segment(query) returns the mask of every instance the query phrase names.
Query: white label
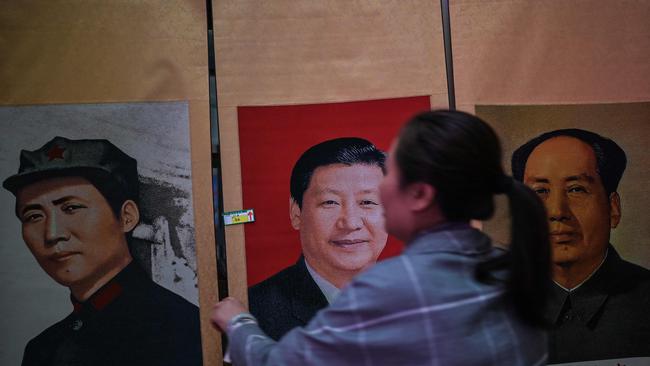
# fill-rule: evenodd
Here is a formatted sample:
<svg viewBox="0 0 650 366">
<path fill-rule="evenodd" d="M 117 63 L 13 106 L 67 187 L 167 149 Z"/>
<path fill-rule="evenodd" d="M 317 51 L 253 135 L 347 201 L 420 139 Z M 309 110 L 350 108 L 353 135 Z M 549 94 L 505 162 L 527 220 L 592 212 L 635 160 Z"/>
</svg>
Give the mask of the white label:
<svg viewBox="0 0 650 366">
<path fill-rule="evenodd" d="M 243 210 L 223 213 L 224 220 L 224 224 L 227 225 L 241 224 L 255 221 L 254 209 Z"/>
</svg>

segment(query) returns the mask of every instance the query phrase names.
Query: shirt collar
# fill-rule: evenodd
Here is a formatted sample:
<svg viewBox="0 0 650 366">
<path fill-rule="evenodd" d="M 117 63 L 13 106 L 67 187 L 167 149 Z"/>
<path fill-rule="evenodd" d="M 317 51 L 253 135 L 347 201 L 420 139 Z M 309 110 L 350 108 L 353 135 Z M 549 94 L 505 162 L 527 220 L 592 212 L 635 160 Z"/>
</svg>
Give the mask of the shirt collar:
<svg viewBox="0 0 650 366">
<path fill-rule="evenodd" d="M 305 264 L 308 271 L 314 281 L 320 289 L 323 294 L 327 300 L 330 305 L 340 293 L 340 289 L 335 286 L 330 282 L 323 277 L 318 274 L 309 264 L 307 260 L 304 260 Z"/>
<path fill-rule="evenodd" d="M 607 248 L 606 251 L 605 255 L 601 262 L 592 272 L 589 276 L 588 276 L 581 282 L 572 288 L 570 289 L 566 288 L 554 280 L 553 281 L 555 284 L 565 291 L 570 293 L 576 290 L 590 279 L 602 266 L 606 259 L 609 252 L 609 248 Z"/>
<path fill-rule="evenodd" d="M 549 321 L 554 324 L 557 324 L 563 307 L 567 300 L 571 301 L 572 308 L 581 315 L 580 319 L 583 324 L 589 323 L 599 311 L 607 299 L 610 293 L 619 286 L 617 272 L 619 264 L 622 260 L 611 244 L 609 244 L 605 258 L 602 264 L 593 272 L 591 276 L 580 285 L 573 288 L 570 293 L 555 283 L 552 288 L 546 314 Z"/>
<path fill-rule="evenodd" d="M 70 298 L 73 305 L 73 313 L 79 313 L 83 310 L 100 311 L 117 299 L 124 291 L 125 285 L 129 278 L 133 277 L 138 270 L 137 265 L 132 261 L 127 266 L 108 282 L 94 293 L 90 298 L 83 302 L 79 301 L 70 293 Z"/>
</svg>

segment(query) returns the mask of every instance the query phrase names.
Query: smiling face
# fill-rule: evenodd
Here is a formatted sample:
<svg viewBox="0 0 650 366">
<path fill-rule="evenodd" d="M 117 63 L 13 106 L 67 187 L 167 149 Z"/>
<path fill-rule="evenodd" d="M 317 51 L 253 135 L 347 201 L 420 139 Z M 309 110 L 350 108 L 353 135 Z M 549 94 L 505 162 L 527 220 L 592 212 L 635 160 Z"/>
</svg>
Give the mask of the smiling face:
<svg viewBox="0 0 650 366">
<path fill-rule="evenodd" d="M 303 196 L 301 209 L 292 199 L 290 212 L 292 226 L 299 231 L 303 253 L 309 265 L 321 275 L 338 287 L 342 286 L 344 277 L 348 279 L 374 263 L 387 242 L 387 235 L 383 227 L 382 207 L 379 200 L 378 187 L 383 177 L 381 167 L 374 165 L 357 164 L 349 166 L 342 164 L 333 164 L 319 167 L 315 170 L 310 180 L 309 185 Z"/>
<path fill-rule="evenodd" d="M 610 228 L 615 228 L 620 220 L 620 207 L 618 195 L 613 192 L 608 198 L 597 170 L 596 158 L 593 150 L 590 146 L 578 139 L 566 136 L 561 136 L 547 140 L 535 148 L 530 155 L 526 164 L 523 181 L 538 194 L 546 206 L 550 229 L 553 261 L 556 265 L 563 266 L 575 265 L 582 267 L 587 275 L 601 263 L 609 241 Z"/>
<path fill-rule="evenodd" d="M 126 241 L 125 232 L 130 231 L 138 221 L 130 212 L 117 219 L 105 198 L 92 184 L 82 177 L 60 177 L 39 181 L 22 188 L 17 194 L 17 214 L 22 223 L 22 231 L 23 239 L 41 267 L 57 282 L 72 289 L 75 295 L 75 289 L 89 289 L 107 276 L 112 277 L 131 260 Z M 123 206 L 128 212 L 135 204 L 128 200 Z"/>
</svg>

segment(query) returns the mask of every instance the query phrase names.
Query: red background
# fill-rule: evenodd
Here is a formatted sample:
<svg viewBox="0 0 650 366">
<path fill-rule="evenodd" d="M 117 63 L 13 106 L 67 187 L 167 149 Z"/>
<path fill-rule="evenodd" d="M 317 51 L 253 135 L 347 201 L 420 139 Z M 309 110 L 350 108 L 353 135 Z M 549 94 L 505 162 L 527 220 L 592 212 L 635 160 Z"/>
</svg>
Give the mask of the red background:
<svg viewBox="0 0 650 366">
<path fill-rule="evenodd" d="M 300 255 L 299 233 L 291 227 L 289 220 L 289 185 L 291 170 L 296 161 L 305 150 L 319 142 L 338 137 L 360 137 L 369 140 L 382 150 L 388 151 L 391 142 L 405 121 L 418 112 L 430 109 L 429 96 L 413 97 L 353 102 L 300 105 L 238 107 L 238 116 L 243 198 L 243 209 L 255 209 L 256 222 L 244 224 L 245 232 L 248 286 L 255 284 L 294 263 Z M 402 244 L 391 236 L 379 259 L 399 254 Z"/>
</svg>

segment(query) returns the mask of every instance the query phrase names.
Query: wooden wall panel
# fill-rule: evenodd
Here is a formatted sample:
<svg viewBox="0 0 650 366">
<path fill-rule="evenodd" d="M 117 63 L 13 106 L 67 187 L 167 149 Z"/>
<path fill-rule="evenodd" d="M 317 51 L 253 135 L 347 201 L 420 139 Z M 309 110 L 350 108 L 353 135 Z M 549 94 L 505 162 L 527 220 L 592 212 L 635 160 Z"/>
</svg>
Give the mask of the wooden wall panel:
<svg viewBox="0 0 650 366">
<path fill-rule="evenodd" d="M 593 0 L 573 1 L 551 0 L 547 1 L 515 0 L 503 1 L 460 0 L 451 2 L 451 20 L 458 109 L 472 111 L 476 104 L 555 104 L 650 101 L 650 62 L 650 1 L 617 1 Z"/>
</svg>

